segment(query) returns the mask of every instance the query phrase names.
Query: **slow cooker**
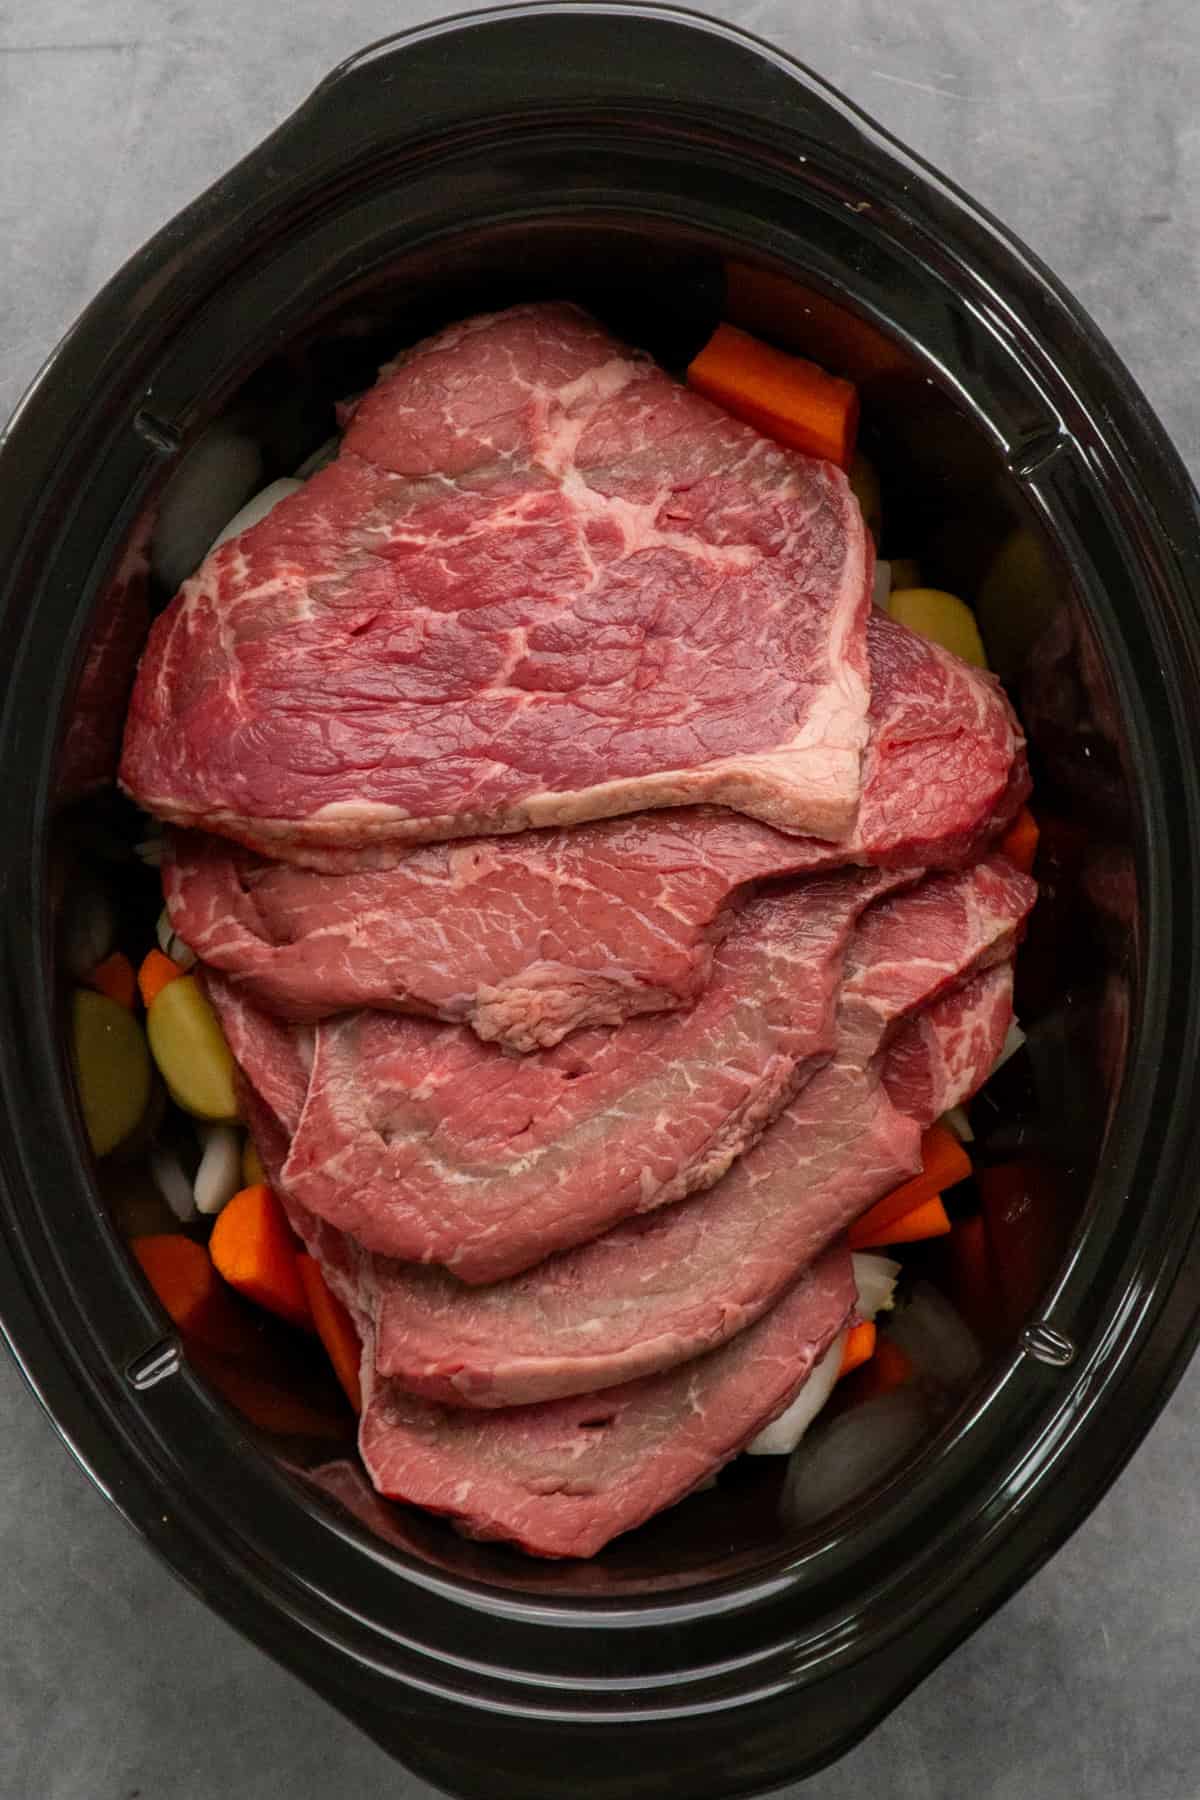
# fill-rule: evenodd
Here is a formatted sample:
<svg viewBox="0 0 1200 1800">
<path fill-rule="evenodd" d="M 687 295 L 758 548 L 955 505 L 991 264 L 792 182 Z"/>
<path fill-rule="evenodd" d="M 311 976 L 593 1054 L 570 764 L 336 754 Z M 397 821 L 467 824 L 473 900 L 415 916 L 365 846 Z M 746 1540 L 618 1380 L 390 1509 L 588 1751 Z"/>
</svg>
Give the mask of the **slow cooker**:
<svg viewBox="0 0 1200 1800">
<path fill-rule="evenodd" d="M 1110 1484 L 1167 1397 L 1194 1344 L 1200 1312 L 1196 1197 L 1200 708 L 1197 501 L 1176 453 L 1108 344 L 1043 266 L 970 202 L 809 73 L 733 28 L 665 6 L 562 4 L 470 14 L 368 47 L 333 72 L 281 129 L 149 242 L 98 296 L 47 363 L 0 443 L 1 810 L 0 1319 L 31 1386 L 100 1488 L 195 1591 L 412 1768 L 459 1796 L 560 1794 L 566 1769 L 579 1800 L 749 1795 L 820 1767 L 854 1743 L 1053 1551 Z M 988 1133 L 992 1152 L 1034 1147 L 1058 1182 L 1066 1246 L 1022 1322 L 956 1413 L 881 1487 L 802 1533 L 780 1523 L 777 1471 L 756 1465 L 584 1563 L 539 1564 L 373 1499 L 348 1459 L 324 1471 L 228 1412 L 191 1364 L 127 1255 L 99 1194 L 69 1073 L 48 848 L 65 802 L 63 754 L 101 599 L 185 451 L 214 419 L 276 416 L 290 451 L 316 442 L 320 405 L 356 388 L 387 350 L 468 311 L 549 294 L 578 299 L 672 366 L 682 366 L 722 316 L 820 361 L 859 384 L 869 446 L 924 565 L 977 597 L 988 647 L 1024 711 L 1041 802 L 1066 825 L 1044 848 L 1041 900 L 1021 974 L 1031 1053 Z M 317 410 L 288 406 L 298 382 Z"/>
</svg>

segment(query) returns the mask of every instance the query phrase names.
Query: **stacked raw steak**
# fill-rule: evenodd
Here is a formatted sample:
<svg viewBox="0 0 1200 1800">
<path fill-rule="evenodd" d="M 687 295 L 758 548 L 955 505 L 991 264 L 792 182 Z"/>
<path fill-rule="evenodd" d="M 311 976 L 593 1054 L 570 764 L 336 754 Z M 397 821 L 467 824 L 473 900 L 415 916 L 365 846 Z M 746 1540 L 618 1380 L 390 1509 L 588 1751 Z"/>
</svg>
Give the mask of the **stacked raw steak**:
<svg viewBox="0 0 1200 1800">
<path fill-rule="evenodd" d="M 692 1490 L 789 1405 L 856 1305 L 844 1226 L 918 1167 L 921 1129 L 986 1078 L 1010 1021 L 1011 959 L 1034 889 L 993 847 L 1028 790 L 1020 732 L 996 683 L 869 609 L 872 551 L 844 476 L 728 418 L 568 306 L 528 306 L 458 326 L 404 354 L 352 410 L 338 460 L 205 562 L 154 627 L 130 708 L 122 777 L 136 800 L 172 824 L 163 878 L 174 930 L 196 949 L 242 1076 L 244 1114 L 294 1225 L 357 1320 L 363 1339 L 362 1457 L 379 1491 L 450 1515 L 463 1529 L 550 1556 L 585 1555 Z"/>
</svg>

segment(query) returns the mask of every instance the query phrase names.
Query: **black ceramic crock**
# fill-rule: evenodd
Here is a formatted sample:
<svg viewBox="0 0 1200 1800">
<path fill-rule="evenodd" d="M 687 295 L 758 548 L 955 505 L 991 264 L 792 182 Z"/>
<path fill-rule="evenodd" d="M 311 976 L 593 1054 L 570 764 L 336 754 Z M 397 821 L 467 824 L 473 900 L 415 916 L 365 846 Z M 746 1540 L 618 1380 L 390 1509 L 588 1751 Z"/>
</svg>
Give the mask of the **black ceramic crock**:
<svg viewBox="0 0 1200 1800">
<path fill-rule="evenodd" d="M 852 1744 L 1062 1542 L 1120 1470 L 1176 1381 L 1197 1331 L 1197 973 L 1200 538 L 1194 492 L 1160 426 L 1094 325 L 1040 264 L 967 200 L 809 74 L 763 45 L 705 18 L 651 6 L 558 5 L 466 16 L 373 46 L 335 71 L 286 125 L 144 247 L 92 304 L 38 377 L 0 447 L 0 1230 L 0 1309 L 7 1338 L 58 1430 L 97 1483 L 185 1582 L 414 1769 L 456 1794 L 708 1800 L 750 1794 L 822 1765 Z M 1033 1009 L 1041 1054 L 1013 1107 L 1018 1133 L 1051 1143 L 1080 1210 L 1069 1248 L 1026 1326 L 959 1412 L 885 1490 L 800 1538 L 779 1525 L 771 1477 L 754 1474 L 696 1500 L 585 1565 L 539 1565 L 350 1495 L 342 1507 L 225 1410 L 187 1364 L 100 1205 L 67 1072 L 46 869 L 57 759 L 103 580 L 183 444 L 286 357 L 373 346 L 476 307 L 549 291 L 576 294 L 668 359 L 684 357 L 724 310 L 858 379 L 874 448 L 935 572 L 969 582 L 972 542 L 1022 532 L 1039 572 L 1010 583 L 989 623 L 1029 722 L 1039 788 L 1077 849 L 1100 845 L 1120 899 L 1102 919 L 1104 884 L 1048 854 L 1042 869 L 1052 923 Z"/>
</svg>

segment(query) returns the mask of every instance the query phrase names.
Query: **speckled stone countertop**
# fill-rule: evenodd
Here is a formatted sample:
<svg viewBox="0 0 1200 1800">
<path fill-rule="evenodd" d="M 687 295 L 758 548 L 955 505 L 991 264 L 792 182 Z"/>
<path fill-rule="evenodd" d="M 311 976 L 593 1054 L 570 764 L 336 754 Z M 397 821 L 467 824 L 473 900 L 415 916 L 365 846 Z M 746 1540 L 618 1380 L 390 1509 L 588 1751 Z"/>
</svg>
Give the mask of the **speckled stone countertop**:
<svg viewBox="0 0 1200 1800">
<path fill-rule="evenodd" d="M 1200 469 L 1200 395 L 1195 378 L 1200 210 L 1200 9 L 1193 0 L 955 0 L 842 0 L 707 0 L 708 6 L 810 63 L 1014 228 L 1075 291 L 1134 371 L 1195 473 Z M 301 1685 L 236 1636 L 157 1564 L 77 1470 L 6 1356 L 0 1353 L 0 1787 L 1 1800 L 328 1800 L 342 1795 L 432 1797 Z M 1195 1800 L 1200 1793 L 1200 1373 L 1190 1372 L 1127 1472 L 1067 1548 L 840 1765 L 789 1793 L 825 1800 Z M 140 242 L 278 122 L 333 63 L 368 40 L 452 9 L 408 0 L 293 0 L 274 11 L 239 0 L 43 0 L 20 6 L 0 0 L 0 418 L 87 298 Z"/>
</svg>

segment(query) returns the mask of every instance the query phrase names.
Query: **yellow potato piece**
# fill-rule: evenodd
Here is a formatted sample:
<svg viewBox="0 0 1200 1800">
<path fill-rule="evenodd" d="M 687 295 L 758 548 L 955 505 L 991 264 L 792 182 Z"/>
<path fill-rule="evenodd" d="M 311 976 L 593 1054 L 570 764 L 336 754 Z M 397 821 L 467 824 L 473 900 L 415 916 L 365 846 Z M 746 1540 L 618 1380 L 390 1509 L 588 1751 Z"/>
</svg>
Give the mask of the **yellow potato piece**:
<svg viewBox="0 0 1200 1800">
<path fill-rule="evenodd" d="M 882 524 L 882 508 L 880 482 L 873 466 L 861 453 L 854 453 L 848 473 L 851 489 L 858 501 L 866 527 L 878 543 Z"/>
<path fill-rule="evenodd" d="M 169 982 L 155 998 L 147 1014 L 147 1032 L 151 1052 L 172 1097 L 180 1107 L 197 1117 L 212 1121 L 234 1121 L 237 1117 L 233 1059 L 212 1008 L 194 976 L 185 976 Z"/>
<path fill-rule="evenodd" d="M 970 608 L 956 596 L 938 589 L 918 587 L 893 591 L 888 602 L 888 611 L 893 618 L 960 657 L 964 661 L 980 668 L 987 668 L 987 660 L 979 630 Z"/>
<path fill-rule="evenodd" d="M 108 996 L 82 988 L 74 993 L 72 1004 L 72 1047 L 74 1068 L 87 1132 L 93 1151 L 99 1157 L 105 1156 L 137 1128 L 151 1096 L 152 1072 L 145 1036 L 135 1016 Z"/>
<path fill-rule="evenodd" d="M 252 1138 L 247 1137 L 243 1146 L 241 1164 L 243 1187 L 267 1184 L 268 1178 L 257 1148 Z"/>
</svg>

